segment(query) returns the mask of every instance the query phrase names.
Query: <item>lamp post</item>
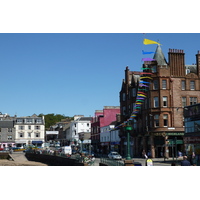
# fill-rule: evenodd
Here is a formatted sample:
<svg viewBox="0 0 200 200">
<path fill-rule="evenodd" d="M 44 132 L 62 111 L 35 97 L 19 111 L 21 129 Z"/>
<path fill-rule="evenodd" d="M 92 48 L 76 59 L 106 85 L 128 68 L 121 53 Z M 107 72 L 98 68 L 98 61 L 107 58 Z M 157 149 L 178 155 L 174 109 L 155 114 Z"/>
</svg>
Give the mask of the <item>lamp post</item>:
<svg viewBox="0 0 200 200">
<path fill-rule="evenodd" d="M 176 162 L 177 164 L 177 137 L 174 138 L 175 144 L 175 150 Z"/>
<path fill-rule="evenodd" d="M 130 132 L 133 128 L 132 127 L 129 123 L 130 122 L 128 122 L 125 128 L 125 129 L 127 133 L 127 151 L 126 160 L 131 160 L 130 151 Z"/>
</svg>

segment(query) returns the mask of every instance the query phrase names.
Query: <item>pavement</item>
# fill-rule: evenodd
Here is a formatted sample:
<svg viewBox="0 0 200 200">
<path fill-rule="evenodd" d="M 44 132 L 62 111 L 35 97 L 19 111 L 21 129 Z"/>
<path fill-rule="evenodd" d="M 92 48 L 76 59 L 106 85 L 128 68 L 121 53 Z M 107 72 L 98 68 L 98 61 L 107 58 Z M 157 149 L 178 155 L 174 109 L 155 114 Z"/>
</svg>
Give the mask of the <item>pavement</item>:
<svg viewBox="0 0 200 200">
<path fill-rule="evenodd" d="M 2 161 L 0 158 L 0 166 L 47 166 L 46 164 L 38 162 L 30 161 L 29 162 L 25 156 L 25 153 L 23 152 L 14 152 L 11 154 L 9 155 L 11 156 L 13 160 L 2 159 Z"/>
<path fill-rule="evenodd" d="M 153 162 L 153 166 L 172 166 L 170 165 L 174 162 L 175 164 L 176 162 L 176 166 L 181 166 L 180 162 L 182 162 L 180 161 L 184 159 L 180 158 L 177 158 L 177 163 L 176 160 L 176 159 L 171 158 L 164 160 L 164 158 L 151 158 Z M 133 161 L 136 163 L 141 163 L 142 166 L 146 166 L 146 159 L 142 158 L 133 158 Z M 91 166 L 99 166 L 100 160 L 100 158 L 96 158 L 94 164 Z"/>
<path fill-rule="evenodd" d="M 24 152 L 13 152 L 13 153 L 9 155 L 11 156 L 13 160 L 0 160 L 0 166 L 47 166 L 46 164 L 38 162 L 30 161 L 28 161 L 26 157 Z M 176 164 L 176 166 L 180 166 L 181 159 L 182 160 L 184 159 L 180 158 L 177 158 L 177 162 L 176 163 L 176 159 L 171 158 L 164 160 L 164 158 L 151 158 L 153 162 L 153 166 L 171 166 L 172 162 L 175 162 Z M 146 166 L 146 159 L 142 158 L 133 158 L 133 161 L 136 163 L 141 163 L 142 166 Z M 99 166 L 100 160 L 100 158 L 95 158 L 95 161 L 93 165 L 91 166 Z M 121 162 L 123 162 L 122 160 Z"/>
</svg>

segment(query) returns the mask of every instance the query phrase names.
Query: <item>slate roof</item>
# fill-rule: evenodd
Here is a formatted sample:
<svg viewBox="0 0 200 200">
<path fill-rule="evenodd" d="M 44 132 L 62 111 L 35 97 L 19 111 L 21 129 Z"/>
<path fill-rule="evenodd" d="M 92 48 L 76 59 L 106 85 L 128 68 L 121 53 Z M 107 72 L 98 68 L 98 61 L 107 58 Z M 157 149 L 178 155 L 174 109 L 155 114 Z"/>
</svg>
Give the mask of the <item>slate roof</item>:
<svg viewBox="0 0 200 200">
<path fill-rule="evenodd" d="M 165 58 L 161 48 L 160 45 L 158 45 L 155 53 L 153 59 L 155 59 L 157 61 L 158 65 L 167 65 L 167 62 Z"/>
<path fill-rule="evenodd" d="M 8 120 L 10 121 L 0 121 L 0 128 L 13 128 L 14 126 L 14 121 L 12 120 Z"/>
<path fill-rule="evenodd" d="M 81 117 L 77 120 L 80 121 L 91 121 L 92 119 L 92 117 Z"/>
</svg>

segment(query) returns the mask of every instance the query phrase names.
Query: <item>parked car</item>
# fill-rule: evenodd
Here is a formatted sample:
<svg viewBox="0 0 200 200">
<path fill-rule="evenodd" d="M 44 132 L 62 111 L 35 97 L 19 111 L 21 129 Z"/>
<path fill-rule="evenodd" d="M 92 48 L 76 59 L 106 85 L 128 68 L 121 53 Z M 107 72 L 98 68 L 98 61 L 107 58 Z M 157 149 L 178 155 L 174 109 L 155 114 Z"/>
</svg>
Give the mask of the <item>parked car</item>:
<svg viewBox="0 0 200 200">
<path fill-rule="evenodd" d="M 117 152 L 110 152 L 108 155 L 108 156 L 110 159 L 121 160 L 122 158 L 122 156 Z"/>
</svg>

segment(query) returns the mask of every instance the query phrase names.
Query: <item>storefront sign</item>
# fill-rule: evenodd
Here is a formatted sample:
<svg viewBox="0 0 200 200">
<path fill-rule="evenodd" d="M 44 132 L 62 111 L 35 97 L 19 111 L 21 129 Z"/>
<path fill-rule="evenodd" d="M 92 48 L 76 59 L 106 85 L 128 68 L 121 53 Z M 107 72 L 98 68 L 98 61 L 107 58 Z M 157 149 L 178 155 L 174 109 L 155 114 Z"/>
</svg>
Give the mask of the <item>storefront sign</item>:
<svg viewBox="0 0 200 200">
<path fill-rule="evenodd" d="M 185 143 L 188 144 L 195 144 L 200 143 L 200 137 L 185 137 L 184 140 Z"/>
<path fill-rule="evenodd" d="M 164 136 L 162 137 L 169 136 L 184 136 L 184 132 L 156 132 L 158 133 L 153 133 L 154 136 Z"/>
<path fill-rule="evenodd" d="M 112 145 L 120 145 L 120 142 L 111 142 Z"/>
<path fill-rule="evenodd" d="M 57 131 L 46 131 L 46 134 L 54 135 L 58 135 L 59 132 Z"/>
<path fill-rule="evenodd" d="M 165 132 L 159 132 L 157 133 L 153 133 L 154 136 L 163 136 L 164 137 L 166 135 Z"/>
<path fill-rule="evenodd" d="M 109 145 L 109 142 L 105 142 L 100 144 L 102 145 L 100 146 L 105 146 Z"/>
<path fill-rule="evenodd" d="M 171 136 L 183 136 L 184 134 L 184 132 L 174 132 L 176 133 L 172 132 L 167 132 L 166 135 Z"/>
</svg>

